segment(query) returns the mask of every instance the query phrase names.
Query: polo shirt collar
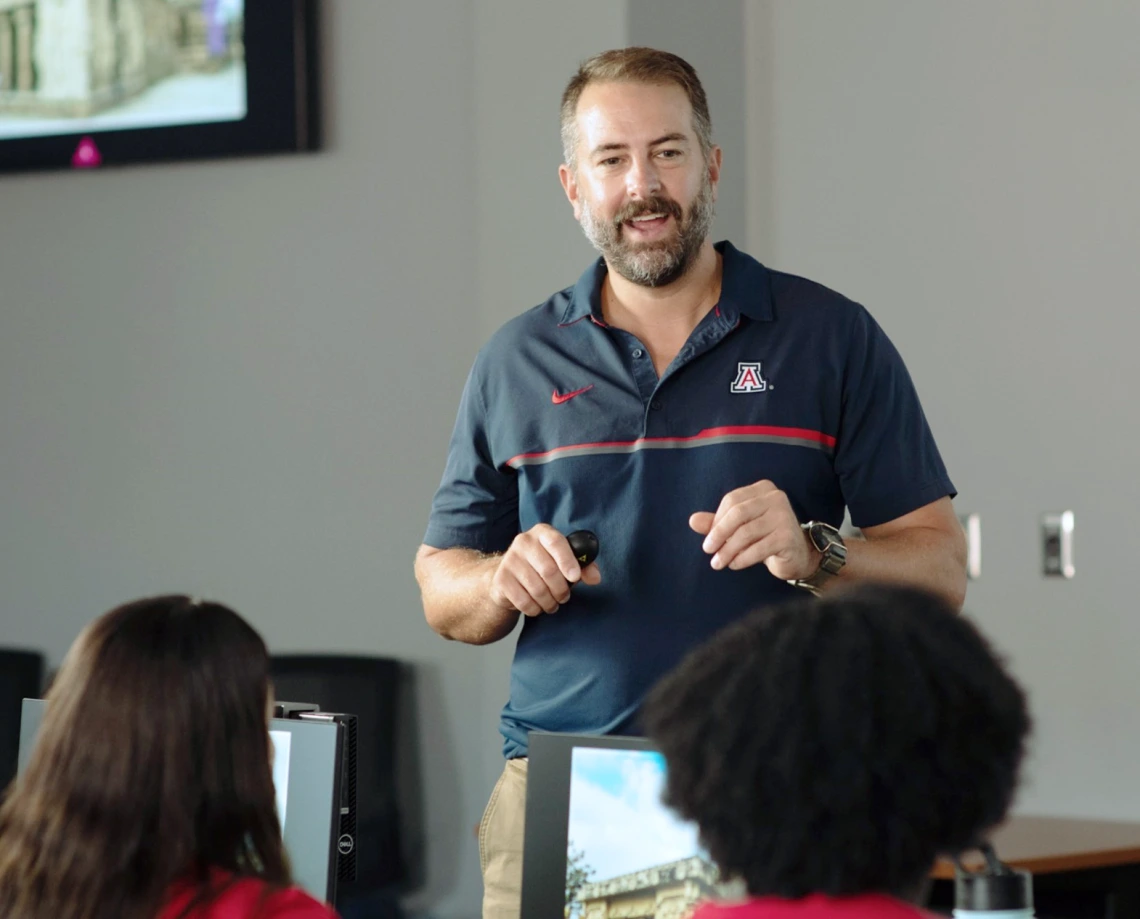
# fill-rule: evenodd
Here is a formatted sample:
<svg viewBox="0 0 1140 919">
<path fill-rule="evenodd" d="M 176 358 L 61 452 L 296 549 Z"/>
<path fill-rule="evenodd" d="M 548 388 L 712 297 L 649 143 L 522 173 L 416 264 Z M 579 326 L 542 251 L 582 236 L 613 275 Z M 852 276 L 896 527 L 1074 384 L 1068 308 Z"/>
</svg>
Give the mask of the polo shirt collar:
<svg viewBox="0 0 1140 919">
<path fill-rule="evenodd" d="M 769 276 L 766 268 L 750 256 L 739 251 L 729 241 L 721 241 L 713 246 L 723 256 L 723 272 L 721 296 L 717 306 L 718 313 L 733 321 L 741 314 L 758 321 L 772 321 L 773 317 Z M 599 257 L 582 275 L 574 287 L 559 324 L 567 325 L 591 315 L 597 322 L 602 323 L 601 290 L 607 270 L 605 260 Z"/>
</svg>

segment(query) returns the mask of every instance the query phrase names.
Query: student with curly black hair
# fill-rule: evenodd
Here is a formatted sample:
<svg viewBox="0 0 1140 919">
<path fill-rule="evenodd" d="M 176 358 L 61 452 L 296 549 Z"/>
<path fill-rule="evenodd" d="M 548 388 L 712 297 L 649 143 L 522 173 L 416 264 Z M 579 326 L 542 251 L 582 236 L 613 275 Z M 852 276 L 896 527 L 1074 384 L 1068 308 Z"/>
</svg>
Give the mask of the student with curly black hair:
<svg viewBox="0 0 1140 919">
<path fill-rule="evenodd" d="M 1005 816 L 1013 797 L 1031 723 L 1024 693 L 979 631 L 940 598 L 908 587 L 864 586 L 818 599 L 806 598 L 760 610 L 725 629 L 692 654 L 654 689 L 645 708 L 645 728 L 663 752 L 668 766 L 665 802 L 699 826 L 702 842 L 726 878 L 743 879 L 751 899 L 740 905 L 705 905 L 697 919 L 902 919 L 927 915 L 911 903 L 919 897 L 936 856 L 967 850 Z"/>
</svg>

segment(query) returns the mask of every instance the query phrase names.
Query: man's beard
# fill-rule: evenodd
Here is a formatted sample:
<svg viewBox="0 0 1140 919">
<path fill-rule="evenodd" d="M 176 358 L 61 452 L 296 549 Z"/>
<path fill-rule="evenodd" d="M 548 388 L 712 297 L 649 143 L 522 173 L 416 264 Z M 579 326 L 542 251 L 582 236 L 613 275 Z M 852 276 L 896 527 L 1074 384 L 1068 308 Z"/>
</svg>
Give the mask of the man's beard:
<svg viewBox="0 0 1140 919">
<path fill-rule="evenodd" d="M 632 283 L 647 287 L 660 287 L 671 283 L 685 274 L 695 260 L 710 230 L 714 214 L 714 206 L 712 184 L 706 175 L 687 215 L 673 199 L 662 196 L 653 196 L 628 204 L 610 221 L 599 219 L 587 203 L 583 203 L 580 223 L 587 238 L 603 256 L 611 269 Z M 644 243 L 631 243 L 623 237 L 623 223 L 636 217 L 655 213 L 671 215 L 677 226 L 677 233 L 670 238 Z"/>
</svg>

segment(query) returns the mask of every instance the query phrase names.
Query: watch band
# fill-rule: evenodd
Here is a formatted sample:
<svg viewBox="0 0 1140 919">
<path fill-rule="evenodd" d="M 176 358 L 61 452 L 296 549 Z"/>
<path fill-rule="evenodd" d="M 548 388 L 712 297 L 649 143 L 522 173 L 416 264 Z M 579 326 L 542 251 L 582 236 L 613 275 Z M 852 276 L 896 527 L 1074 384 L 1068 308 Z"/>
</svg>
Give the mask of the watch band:
<svg viewBox="0 0 1140 919">
<path fill-rule="evenodd" d="M 824 584 L 840 573 L 846 562 L 847 551 L 845 543 L 839 531 L 831 525 L 817 521 L 810 521 L 801 525 L 814 547 L 822 554 L 820 564 L 816 571 L 807 578 L 790 580 L 790 584 L 818 595 Z"/>
</svg>

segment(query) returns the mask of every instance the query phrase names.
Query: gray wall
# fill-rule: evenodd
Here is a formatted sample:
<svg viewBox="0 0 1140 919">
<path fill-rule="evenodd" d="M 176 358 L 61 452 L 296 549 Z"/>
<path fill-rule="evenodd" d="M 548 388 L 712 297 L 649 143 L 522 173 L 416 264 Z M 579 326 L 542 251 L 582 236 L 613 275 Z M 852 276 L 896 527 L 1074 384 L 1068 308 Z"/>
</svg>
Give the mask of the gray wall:
<svg viewBox="0 0 1140 919">
<path fill-rule="evenodd" d="M 1140 5 L 1125 2 L 1046 0 L 940 3 L 870 0 L 845 5 L 824 0 L 753 0 L 747 6 L 751 174 L 767 180 L 752 187 L 749 226 L 758 256 L 775 266 L 815 278 L 865 303 L 884 325 L 908 362 L 956 484 L 959 510 L 983 517 L 983 576 L 969 587 L 967 607 L 1005 649 L 1030 689 L 1038 724 L 1035 750 L 1021 811 L 1126 818 L 1140 818 L 1134 763 L 1140 758 L 1140 685 L 1135 676 L 1140 634 L 1135 598 L 1135 556 L 1140 543 L 1131 525 L 1140 501 L 1140 451 L 1133 379 L 1140 322 L 1134 296 L 1140 285 L 1140 118 Z M 1041 578 L 1037 521 L 1041 512 L 1070 508 L 1077 514 L 1077 578 L 1069 583 Z"/>
<path fill-rule="evenodd" d="M 629 43 L 663 49 L 680 55 L 696 68 L 706 93 L 714 128 L 714 140 L 723 150 L 724 159 L 712 236 L 716 239 L 730 239 L 741 245 L 745 237 L 749 188 L 751 184 L 745 151 L 747 123 L 745 84 L 745 33 L 743 27 L 743 0 L 714 0 L 710 2 L 664 2 L 659 0 L 628 0 Z"/>
<path fill-rule="evenodd" d="M 495 739 L 481 709 L 485 661 L 476 650 L 443 642 L 424 625 L 411 569 L 480 320 L 472 283 L 477 274 L 473 11 L 469 3 L 377 2 L 327 5 L 328 149 L 316 155 L 2 178 L 0 197 L 0 643 L 43 647 L 56 662 L 84 622 L 115 603 L 150 592 L 184 590 L 223 599 L 247 615 L 276 649 L 388 653 L 418 667 L 429 864 L 423 903 L 440 916 L 475 916 L 479 871 L 471 832 L 490 783 L 476 752 Z"/>
</svg>

